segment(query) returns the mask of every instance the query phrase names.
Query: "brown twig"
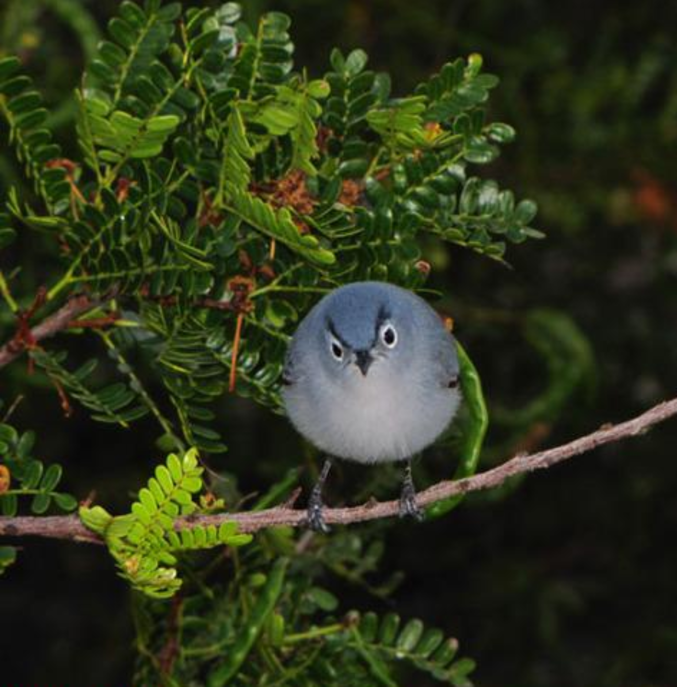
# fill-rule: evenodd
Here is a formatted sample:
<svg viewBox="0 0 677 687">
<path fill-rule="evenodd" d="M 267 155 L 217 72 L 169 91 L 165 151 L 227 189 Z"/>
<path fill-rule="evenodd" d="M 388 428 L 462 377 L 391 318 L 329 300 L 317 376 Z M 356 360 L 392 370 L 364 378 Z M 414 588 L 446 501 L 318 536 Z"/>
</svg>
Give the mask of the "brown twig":
<svg viewBox="0 0 677 687">
<path fill-rule="evenodd" d="M 166 642 L 158 653 L 157 660 L 159 666 L 162 679 L 162 687 L 168 684 L 165 679 L 171 674 L 174 664 L 180 653 L 181 648 L 179 638 L 180 619 L 183 608 L 183 599 L 179 593 L 172 598 L 167 625 L 168 623 L 168 630 Z"/>
<path fill-rule="evenodd" d="M 242 327 L 244 319 L 244 313 L 239 313 L 237 317 L 235 333 L 233 341 L 233 345 L 231 359 L 231 366 L 229 378 L 229 392 L 232 393 L 236 390 L 237 370 L 237 359 L 241 337 Z"/>
<path fill-rule="evenodd" d="M 73 320 L 85 312 L 97 306 L 98 302 L 85 295 L 73 297 L 63 306 L 53 314 L 37 325 L 26 332 L 22 331 L 20 336 L 16 336 L 0 348 L 0 369 L 17 358 L 23 351 L 44 339 L 55 335 L 71 326 Z"/>
<path fill-rule="evenodd" d="M 442 481 L 419 493 L 418 501 L 421 506 L 427 506 L 456 495 L 497 487 L 511 477 L 551 467 L 555 464 L 592 450 L 600 446 L 645 433 L 653 426 L 677 415 L 677 398 L 657 405 L 635 418 L 614 426 L 606 425 L 592 433 L 560 446 L 532 454 L 519 454 L 497 467 L 464 479 Z M 39 536 L 90 543 L 103 543 L 101 539 L 86 528 L 76 515 L 39 517 L 28 516 L 16 517 L 0 517 L 0 535 L 11 536 Z M 225 521 L 237 521 L 241 532 L 254 532 L 265 528 L 284 525 L 297 527 L 303 524 L 306 511 L 284 505 L 261 511 L 192 516 L 190 520 L 179 519 L 176 524 L 177 529 L 199 525 L 219 524 Z M 323 513 L 328 524 L 345 524 L 396 516 L 400 505 L 396 501 L 378 502 L 371 500 L 368 504 L 347 508 L 329 508 Z"/>
</svg>

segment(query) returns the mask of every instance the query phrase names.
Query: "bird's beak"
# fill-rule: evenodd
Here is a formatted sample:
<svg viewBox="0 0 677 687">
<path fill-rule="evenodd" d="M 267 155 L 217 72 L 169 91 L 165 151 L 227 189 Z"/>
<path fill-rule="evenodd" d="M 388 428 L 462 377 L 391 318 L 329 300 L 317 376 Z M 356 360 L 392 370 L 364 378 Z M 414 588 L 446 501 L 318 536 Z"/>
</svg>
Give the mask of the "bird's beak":
<svg viewBox="0 0 677 687">
<path fill-rule="evenodd" d="M 374 359 L 371 356 L 369 350 L 359 350 L 355 352 L 355 363 L 358 367 L 364 376 L 366 376 L 368 370 Z"/>
</svg>

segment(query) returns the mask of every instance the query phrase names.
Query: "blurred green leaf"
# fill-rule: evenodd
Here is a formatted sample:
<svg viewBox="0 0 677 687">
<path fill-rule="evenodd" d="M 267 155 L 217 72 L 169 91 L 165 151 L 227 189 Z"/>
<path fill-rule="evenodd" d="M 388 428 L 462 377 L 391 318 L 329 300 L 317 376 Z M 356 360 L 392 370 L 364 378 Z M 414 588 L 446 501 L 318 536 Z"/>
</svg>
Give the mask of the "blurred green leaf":
<svg viewBox="0 0 677 687">
<path fill-rule="evenodd" d="M 460 389 L 465 412 L 460 415 L 458 421 L 460 425 L 461 443 L 459 453 L 459 463 L 452 479 L 460 479 L 471 476 L 476 472 L 478 466 L 489 421 L 486 405 L 483 394 L 481 381 L 478 372 L 462 346 L 457 341 L 457 348 L 460 366 Z M 426 514 L 432 518 L 439 517 L 455 507 L 463 499 L 463 495 L 458 495 L 431 505 L 426 510 Z"/>
</svg>

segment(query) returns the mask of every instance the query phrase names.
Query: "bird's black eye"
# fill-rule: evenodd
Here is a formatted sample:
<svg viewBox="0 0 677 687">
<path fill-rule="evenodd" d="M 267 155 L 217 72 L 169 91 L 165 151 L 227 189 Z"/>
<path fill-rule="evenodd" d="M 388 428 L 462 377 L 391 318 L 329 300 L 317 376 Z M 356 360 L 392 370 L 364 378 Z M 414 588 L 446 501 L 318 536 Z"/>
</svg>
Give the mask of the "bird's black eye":
<svg viewBox="0 0 677 687">
<path fill-rule="evenodd" d="M 332 354 L 337 360 L 342 360 L 343 356 L 343 349 L 341 345 L 336 341 L 332 341 L 330 346 Z"/>
<path fill-rule="evenodd" d="M 389 348 L 393 348 L 396 346 L 398 338 L 397 333 L 393 325 L 389 324 L 383 327 L 381 331 L 381 339 L 384 344 Z"/>
</svg>

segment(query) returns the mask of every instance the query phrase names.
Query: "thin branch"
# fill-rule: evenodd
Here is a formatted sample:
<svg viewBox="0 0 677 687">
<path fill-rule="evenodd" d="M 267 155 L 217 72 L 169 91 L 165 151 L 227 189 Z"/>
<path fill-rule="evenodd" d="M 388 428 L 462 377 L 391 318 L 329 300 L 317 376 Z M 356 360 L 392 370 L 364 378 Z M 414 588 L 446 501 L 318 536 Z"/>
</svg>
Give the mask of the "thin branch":
<svg viewBox="0 0 677 687">
<path fill-rule="evenodd" d="M 566 444 L 532 454 L 519 454 L 497 467 L 464 479 L 442 481 L 419 493 L 418 501 L 421 506 L 427 506 L 456 495 L 497 487 L 511 477 L 550 467 L 558 463 L 592 450 L 600 446 L 643 434 L 655 425 L 677 415 L 677 398 L 657 405 L 637 417 L 617 425 L 605 425 L 598 430 Z M 103 543 L 101 539 L 86 528 L 76 515 L 39 517 L 0 517 L 0 536 L 26 536 L 31 535 L 91 543 Z M 306 511 L 284 504 L 262 511 L 205 515 L 178 520 L 176 524 L 177 529 L 199 525 L 219 524 L 225 521 L 237 521 L 241 532 L 252 532 L 274 526 L 302 526 Z M 398 501 L 377 502 L 371 501 L 360 506 L 345 508 L 328 508 L 324 512 L 326 522 L 332 524 L 346 524 L 396 516 L 399 510 Z"/>
<path fill-rule="evenodd" d="M 44 339 L 55 335 L 71 326 L 73 320 L 85 312 L 99 305 L 99 301 L 94 301 L 84 294 L 72 298 L 56 312 L 34 327 L 30 329 L 30 341 L 35 344 Z M 0 348 L 0 369 L 17 358 L 28 346 L 25 338 L 14 337 Z"/>
<path fill-rule="evenodd" d="M 84 526 L 77 515 L 67 515 L 65 516 L 47 516 L 43 517 L 35 516 L 0 517 L 0 536 L 37 536 L 58 539 L 63 539 L 78 542 L 104 545 L 102 538 Z"/>
</svg>

